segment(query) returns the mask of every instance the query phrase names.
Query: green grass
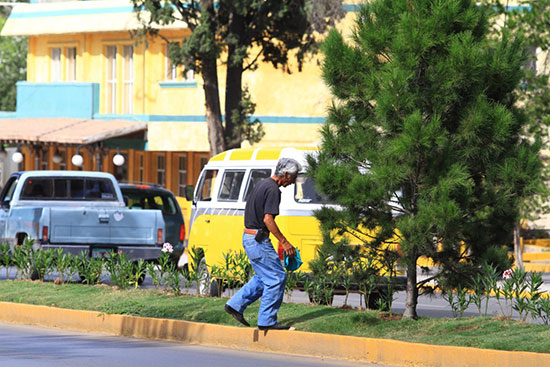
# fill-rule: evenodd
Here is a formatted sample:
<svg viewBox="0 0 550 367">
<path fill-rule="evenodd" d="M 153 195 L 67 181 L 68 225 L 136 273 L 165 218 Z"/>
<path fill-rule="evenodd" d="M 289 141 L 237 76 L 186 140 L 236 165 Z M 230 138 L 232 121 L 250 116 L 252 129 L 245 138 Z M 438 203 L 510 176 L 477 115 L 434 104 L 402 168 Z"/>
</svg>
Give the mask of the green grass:
<svg viewBox="0 0 550 367">
<path fill-rule="evenodd" d="M 385 320 L 379 317 L 378 313 L 369 311 L 347 310 L 341 308 L 288 303 L 282 306 L 279 312 L 279 321 L 294 326 L 297 330 L 315 332 L 378 338 L 386 338 L 414 342 L 516 351 L 550 352 L 550 328 L 546 326 L 492 318 L 466 318 L 456 319 L 434 318 L 422 318 L 418 320 Z M 55 285 L 51 283 L 9 280 L 0 282 L 0 301 L 52 306 L 63 308 L 99 311 L 105 313 L 176 319 L 219 324 L 240 326 L 237 322 L 223 311 L 223 306 L 227 299 L 190 296 L 175 297 L 165 291 L 152 289 L 120 290 L 103 285 L 97 286 L 88 286 L 77 284 Z M 247 308 L 245 315 L 252 325 L 256 324 L 259 301 Z"/>
</svg>

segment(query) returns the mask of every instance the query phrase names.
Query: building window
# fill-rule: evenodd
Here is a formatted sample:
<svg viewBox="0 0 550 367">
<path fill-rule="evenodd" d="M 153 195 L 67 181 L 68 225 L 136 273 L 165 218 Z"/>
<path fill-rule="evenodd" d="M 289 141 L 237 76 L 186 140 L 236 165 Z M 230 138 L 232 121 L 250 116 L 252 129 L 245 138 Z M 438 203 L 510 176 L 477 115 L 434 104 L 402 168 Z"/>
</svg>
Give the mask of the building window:
<svg viewBox="0 0 550 367">
<path fill-rule="evenodd" d="M 168 81 L 178 81 L 182 80 L 182 74 L 183 76 L 183 81 L 194 81 L 194 74 L 192 70 L 190 70 L 184 73 L 183 70 L 184 70 L 182 66 L 179 67 L 173 63 L 172 59 L 169 57 L 170 43 L 167 43 L 165 51 L 165 69 L 166 73 L 165 78 Z"/>
<path fill-rule="evenodd" d="M 67 158 L 66 160 L 67 155 L 66 151 L 62 150 L 58 151 L 58 153 L 61 158 L 61 160 L 59 164 L 59 169 L 62 170 L 67 170 Z"/>
<path fill-rule="evenodd" d="M 116 100 L 117 78 L 116 72 L 117 56 L 117 46 L 106 46 L 106 86 L 105 101 L 106 109 L 105 109 L 107 113 L 116 113 L 115 106 L 116 108 Z"/>
<path fill-rule="evenodd" d="M 165 179 L 166 175 L 165 166 L 165 156 L 163 155 L 158 155 L 157 158 L 157 184 L 162 185 L 160 186 L 165 186 Z"/>
<path fill-rule="evenodd" d="M 75 81 L 76 79 L 76 60 L 77 48 L 75 47 L 69 47 L 65 49 L 65 54 L 66 60 L 65 69 L 66 73 L 65 78 L 66 81 Z"/>
<path fill-rule="evenodd" d="M 47 150 L 43 150 L 39 153 L 36 154 L 40 154 L 40 169 L 43 170 L 48 170 L 49 168 L 49 157 L 48 152 Z"/>
<path fill-rule="evenodd" d="M 51 51 L 51 81 L 53 82 L 57 82 L 61 81 L 61 48 L 52 48 Z"/>
<path fill-rule="evenodd" d="M 139 182 L 142 183 L 144 182 L 144 156 L 145 155 L 141 154 L 139 156 L 138 170 L 139 174 Z"/>
<path fill-rule="evenodd" d="M 166 44 L 166 55 L 165 60 L 166 60 L 165 64 L 166 76 L 166 80 L 170 81 L 174 81 L 177 80 L 177 68 L 175 64 L 173 64 L 173 62 L 169 55 L 170 44 Z"/>
<path fill-rule="evenodd" d="M 123 48 L 123 94 L 122 92 L 123 100 L 123 113 L 127 114 L 132 113 L 133 95 L 133 80 L 134 76 L 133 69 L 133 55 L 134 49 L 132 45 L 124 45 Z"/>
<path fill-rule="evenodd" d="M 179 156 L 178 159 L 178 196 L 182 196 L 185 197 L 185 187 L 187 183 L 187 157 L 185 156 Z"/>
</svg>

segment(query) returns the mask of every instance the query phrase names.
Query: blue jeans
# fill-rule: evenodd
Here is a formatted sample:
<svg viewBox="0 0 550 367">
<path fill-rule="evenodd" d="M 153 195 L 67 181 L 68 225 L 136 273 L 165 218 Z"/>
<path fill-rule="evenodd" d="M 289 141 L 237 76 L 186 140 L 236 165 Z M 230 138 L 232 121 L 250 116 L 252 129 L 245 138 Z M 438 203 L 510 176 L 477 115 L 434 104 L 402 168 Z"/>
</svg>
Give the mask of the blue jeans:
<svg viewBox="0 0 550 367">
<path fill-rule="evenodd" d="M 258 326 L 271 326 L 277 323 L 277 312 L 281 305 L 283 300 L 286 278 L 286 274 L 277 253 L 274 249 L 269 236 L 258 243 L 255 239 L 255 235 L 243 234 L 243 246 L 247 255 L 256 274 L 227 302 L 228 305 L 239 312 L 243 313 L 246 307 L 261 297 L 261 301 L 258 318 Z"/>
</svg>

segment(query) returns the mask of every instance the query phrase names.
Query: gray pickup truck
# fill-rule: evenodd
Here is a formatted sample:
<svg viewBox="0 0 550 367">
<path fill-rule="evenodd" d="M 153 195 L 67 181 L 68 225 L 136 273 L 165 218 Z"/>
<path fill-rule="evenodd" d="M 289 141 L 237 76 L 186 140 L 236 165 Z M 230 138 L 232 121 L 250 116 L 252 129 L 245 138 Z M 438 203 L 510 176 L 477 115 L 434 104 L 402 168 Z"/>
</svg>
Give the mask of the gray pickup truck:
<svg viewBox="0 0 550 367">
<path fill-rule="evenodd" d="M 34 248 L 63 248 L 67 253 L 78 254 L 85 250 L 91 257 L 102 256 L 108 251 L 122 251 L 131 259 L 155 260 L 160 256 L 165 234 L 165 225 L 161 210 L 131 210 L 127 208 L 116 179 L 111 174 L 100 172 L 76 171 L 27 171 L 12 174 L 8 180 L 0 195 L 0 240 L 13 246 L 22 243 L 28 237 L 35 240 Z"/>
</svg>

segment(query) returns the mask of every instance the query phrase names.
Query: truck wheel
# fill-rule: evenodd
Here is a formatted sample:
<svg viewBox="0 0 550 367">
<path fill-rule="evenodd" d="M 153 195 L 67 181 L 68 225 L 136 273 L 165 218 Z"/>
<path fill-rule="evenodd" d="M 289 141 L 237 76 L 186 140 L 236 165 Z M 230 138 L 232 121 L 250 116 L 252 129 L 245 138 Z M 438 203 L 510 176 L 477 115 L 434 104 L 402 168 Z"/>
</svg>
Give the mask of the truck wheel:
<svg viewBox="0 0 550 367">
<path fill-rule="evenodd" d="M 382 290 L 371 291 L 370 297 L 364 296 L 365 300 L 365 304 L 366 304 L 368 309 L 375 310 L 385 311 L 389 311 L 389 309 L 387 305 L 380 308 L 379 301 L 380 300 L 385 301 L 387 298 L 387 292 Z"/>
</svg>

